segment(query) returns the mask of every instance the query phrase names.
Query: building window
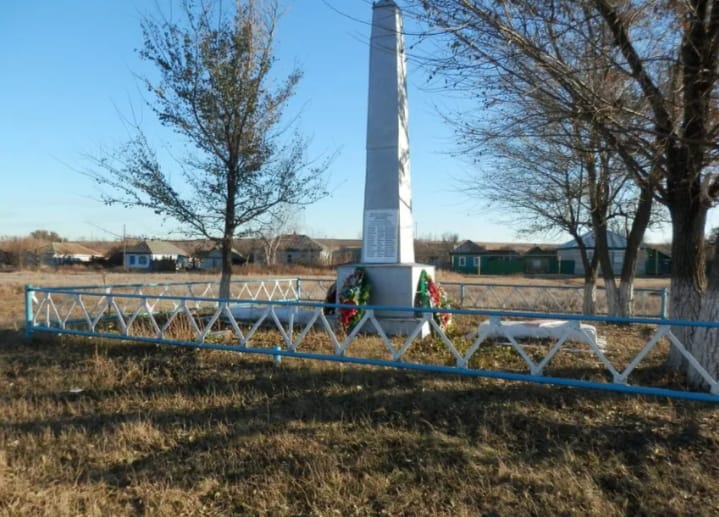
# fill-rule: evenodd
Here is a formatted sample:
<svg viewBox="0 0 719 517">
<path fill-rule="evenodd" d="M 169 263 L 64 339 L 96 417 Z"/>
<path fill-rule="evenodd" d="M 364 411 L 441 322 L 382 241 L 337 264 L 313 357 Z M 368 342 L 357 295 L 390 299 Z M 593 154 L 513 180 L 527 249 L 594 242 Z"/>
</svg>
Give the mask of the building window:
<svg viewBox="0 0 719 517">
<path fill-rule="evenodd" d="M 130 255 L 129 258 L 129 263 L 130 265 L 134 265 L 135 263 L 135 258 L 137 258 L 133 255 Z"/>
<path fill-rule="evenodd" d="M 473 264 L 476 268 L 477 267 L 480 265 L 480 257 L 473 257 Z"/>
<path fill-rule="evenodd" d="M 142 255 L 138 257 L 138 264 L 141 265 L 147 265 L 147 256 Z"/>
<path fill-rule="evenodd" d="M 466 259 L 464 256 L 460 256 L 458 259 L 458 264 L 460 267 L 464 267 L 466 264 Z"/>
</svg>

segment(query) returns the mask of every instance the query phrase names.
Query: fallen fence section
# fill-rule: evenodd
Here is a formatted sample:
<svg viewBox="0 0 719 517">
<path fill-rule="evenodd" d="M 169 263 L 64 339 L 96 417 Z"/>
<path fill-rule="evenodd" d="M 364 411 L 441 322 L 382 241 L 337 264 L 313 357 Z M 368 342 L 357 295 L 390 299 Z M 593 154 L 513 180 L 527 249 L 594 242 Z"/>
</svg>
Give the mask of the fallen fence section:
<svg viewBox="0 0 719 517">
<path fill-rule="evenodd" d="M 406 307 L 356 306 L 301 300 L 297 279 L 265 281 L 234 289 L 251 295 L 224 300 L 216 297 L 216 287 L 203 284 L 162 284 L 123 286 L 96 286 L 69 288 L 26 287 L 26 336 L 36 333 L 68 334 L 206 349 L 269 355 L 278 361 L 283 357 L 292 357 L 567 386 L 715 402 L 719 402 L 719 381 L 704 369 L 672 331 L 680 326 L 719 328 L 719 323 L 678 321 L 655 318 L 612 318 L 604 316 L 469 309 L 408 308 L 418 316 L 416 328 L 406 336 L 387 336 L 383 328 L 383 319 L 375 316 L 408 311 Z M 670 346 L 676 348 L 705 381 L 708 391 L 688 391 L 657 386 L 630 384 L 630 377 L 638 375 L 640 363 L 652 354 L 666 354 Z M 630 350 L 624 341 L 613 342 L 600 335 L 602 326 L 617 324 L 635 330 L 640 343 Z M 552 372 L 553 362 L 561 354 L 565 361 L 591 362 L 593 372 L 587 381 L 586 367 L 580 365 L 575 368 L 579 378 L 569 378 Z M 351 330 L 338 328 L 336 313 L 344 310 L 362 310 L 362 318 Z M 444 330 L 436 313 L 448 313 L 457 323 L 456 327 Z M 420 352 L 427 349 L 427 339 L 435 353 L 430 364 Z M 421 339 L 422 326 L 430 324 L 432 335 Z M 496 352 L 506 362 L 500 365 L 491 354 Z"/>
</svg>

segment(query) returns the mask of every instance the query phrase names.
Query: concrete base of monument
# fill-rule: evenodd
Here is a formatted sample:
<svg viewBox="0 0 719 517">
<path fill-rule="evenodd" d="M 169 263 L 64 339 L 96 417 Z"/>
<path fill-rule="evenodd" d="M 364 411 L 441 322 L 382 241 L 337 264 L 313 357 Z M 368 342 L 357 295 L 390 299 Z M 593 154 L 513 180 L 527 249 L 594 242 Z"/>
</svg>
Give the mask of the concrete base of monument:
<svg viewBox="0 0 719 517">
<path fill-rule="evenodd" d="M 365 270 L 369 284 L 370 294 L 369 305 L 385 307 L 414 307 L 416 292 L 422 270 L 434 278 L 435 270 L 434 266 L 422 264 L 364 264 L 344 264 L 337 268 L 337 303 L 340 303 L 339 298 L 345 280 L 359 267 Z M 420 321 L 414 311 L 390 310 L 376 310 L 375 315 L 387 335 L 409 335 L 416 327 Z M 427 336 L 430 331 L 429 324 L 425 322 L 422 327 L 421 337 Z M 374 327 L 369 323 L 363 327 L 362 331 L 369 332 L 374 331 Z"/>
<path fill-rule="evenodd" d="M 384 333 L 388 336 L 408 336 L 416 331 L 417 327 L 421 325 L 417 337 L 422 338 L 430 335 L 431 331 L 430 324 L 424 320 L 424 322 L 419 318 L 395 318 L 377 317 L 378 321 Z M 359 331 L 371 334 L 376 334 L 377 332 L 373 324 L 367 322 Z"/>
</svg>

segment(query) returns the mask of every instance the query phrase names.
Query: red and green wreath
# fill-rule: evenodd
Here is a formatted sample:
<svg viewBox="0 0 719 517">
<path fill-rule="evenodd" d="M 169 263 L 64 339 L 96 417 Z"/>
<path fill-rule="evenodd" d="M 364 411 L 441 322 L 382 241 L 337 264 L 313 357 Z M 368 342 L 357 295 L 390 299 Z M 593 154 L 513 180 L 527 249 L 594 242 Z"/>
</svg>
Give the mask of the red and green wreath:
<svg viewBox="0 0 719 517">
<path fill-rule="evenodd" d="M 416 293 L 415 302 L 415 307 L 442 308 L 449 308 L 450 304 L 444 291 L 432 278 L 425 270 L 422 270 L 418 284 Z M 433 315 L 434 321 L 445 331 L 451 324 L 451 313 L 434 312 Z"/>
<path fill-rule="evenodd" d="M 363 306 L 369 304 L 370 292 L 370 287 L 365 270 L 362 268 L 356 268 L 346 279 L 339 294 L 339 303 L 348 305 Z M 350 332 L 361 319 L 364 314 L 364 309 L 356 308 L 339 308 L 339 320 L 342 327 L 345 331 Z"/>
</svg>

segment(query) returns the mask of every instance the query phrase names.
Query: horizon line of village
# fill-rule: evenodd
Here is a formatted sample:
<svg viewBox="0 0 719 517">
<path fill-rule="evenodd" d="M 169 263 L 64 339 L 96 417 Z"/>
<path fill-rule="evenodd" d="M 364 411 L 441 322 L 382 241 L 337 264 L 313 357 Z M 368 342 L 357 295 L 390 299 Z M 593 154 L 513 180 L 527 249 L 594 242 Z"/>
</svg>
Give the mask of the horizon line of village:
<svg viewBox="0 0 719 517">
<path fill-rule="evenodd" d="M 124 239 L 89 241 L 75 241 L 63 240 L 53 242 L 32 238 L 0 240 L 0 267 L 56 266 L 78 264 L 119 267 L 138 271 L 217 270 L 221 268 L 221 254 L 216 242 L 208 239 L 146 239 L 129 237 Z M 478 242 L 447 234 L 439 240 L 414 239 L 416 262 L 467 274 L 502 275 L 529 275 L 556 274 L 577 276 L 584 274 L 579 248 L 574 239 L 561 244 L 518 242 Z M 340 239 L 312 238 L 305 234 L 293 232 L 271 237 L 246 237 L 233 240 L 232 264 L 291 265 L 330 267 L 361 262 L 362 239 Z M 667 244 L 643 244 L 636 274 L 640 276 L 668 276 L 671 272 L 671 246 Z M 627 241 L 623 236 L 609 231 L 610 258 L 617 271 L 622 267 Z M 582 235 L 591 257 L 594 246 L 593 232 Z"/>
</svg>

